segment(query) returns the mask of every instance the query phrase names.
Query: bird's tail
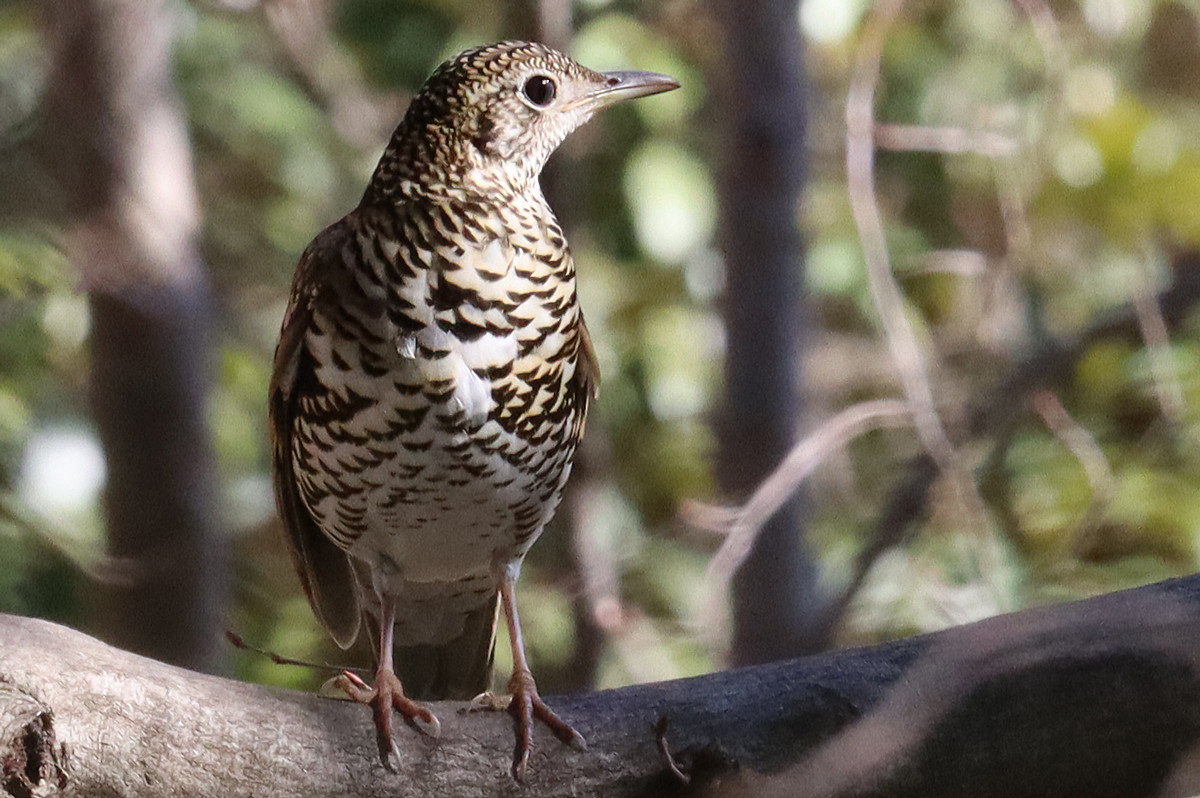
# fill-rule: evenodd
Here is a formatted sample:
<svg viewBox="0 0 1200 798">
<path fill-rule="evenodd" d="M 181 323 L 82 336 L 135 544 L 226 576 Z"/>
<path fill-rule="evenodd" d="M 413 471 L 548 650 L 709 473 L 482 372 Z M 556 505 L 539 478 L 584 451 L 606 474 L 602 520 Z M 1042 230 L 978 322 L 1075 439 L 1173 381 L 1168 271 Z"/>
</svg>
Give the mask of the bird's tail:
<svg viewBox="0 0 1200 798">
<path fill-rule="evenodd" d="M 462 634 L 448 643 L 433 645 L 395 646 L 395 668 L 406 695 L 416 700 L 468 700 L 490 689 L 495 644 L 498 601 L 498 593 L 493 595 L 487 604 L 467 614 Z"/>
</svg>

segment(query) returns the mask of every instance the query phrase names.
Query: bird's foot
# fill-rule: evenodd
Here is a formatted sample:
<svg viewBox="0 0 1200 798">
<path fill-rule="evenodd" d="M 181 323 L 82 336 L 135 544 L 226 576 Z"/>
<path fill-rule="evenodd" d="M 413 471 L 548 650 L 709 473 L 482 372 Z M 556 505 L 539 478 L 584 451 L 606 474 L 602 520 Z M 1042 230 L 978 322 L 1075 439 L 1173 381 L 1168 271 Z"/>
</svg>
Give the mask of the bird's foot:
<svg viewBox="0 0 1200 798">
<path fill-rule="evenodd" d="M 534 680 L 530 671 L 515 671 L 509 683 L 509 694 L 497 695 L 488 691 L 471 700 L 469 711 L 507 711 L 513 716 L 516 736 L 511 772 L 514 779 L 519 782 L 523 780 L 533 748 L 533 728 L 535 719 L 541 721 L 564 743 L 578 750 L 586 750 L 586 741 L 572 726 L 558 716 L 540 697 Z"/>
<path fill-rule="evenodd" d="M 391 669 L 379 669 L 373 690 L 358 676 L 348 671 L 339 676 L 336 681 L 338 687 L 355 701 L 370 706 L 373 713 L 381 762 L 386 769 L 393 770 L 391 756 L 399 755 L 392 733 L 392 709 L 398 711 L 408 724 L 432 737 L 438 737 L 440 733 L 440 723 L 429 708 L 405 696 L 399 679 Z"/>
</svg>

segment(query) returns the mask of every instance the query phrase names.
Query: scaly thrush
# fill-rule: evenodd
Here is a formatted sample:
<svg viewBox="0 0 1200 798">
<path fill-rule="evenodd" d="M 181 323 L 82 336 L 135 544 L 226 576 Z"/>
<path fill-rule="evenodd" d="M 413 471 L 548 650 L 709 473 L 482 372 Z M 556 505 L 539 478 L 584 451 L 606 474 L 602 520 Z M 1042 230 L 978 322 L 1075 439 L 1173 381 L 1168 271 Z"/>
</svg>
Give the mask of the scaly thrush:
<svg viewBox="0 0 1200 798">
<path fill-rule="evenodd" d="M 417 95 L 391 139 L 357 208 L 316 236 L 299 261 L 276 355 L 270 393 L 275 489 L 292 556 L 313 611 L 341 647 L 353 644 L 366 614 L 379 624 L 377 671 L 373 689 L 346 673 L 340 682 L 352 697 L 372 707 L 381 759 L 390 768 L 393 707 L 408 721 L 437 726 L 432 712 L 415 699 L 466 699 L 488 689 L 499 600 L 506 617 L 515 661 L 508 706 L 517 726 L 513 773 L 519 779 L 531 752 L 533 719 L 542 720 L 562 741 L 582 745 L 582 737 L 540 700 L 526 657 L 513 592 L 523 559 L 557 507 L 598 381 L 597 365 L 576 297 L 574 265 L 562 232 L 537 182 L 544 163 L 568 134 L 610 103 L 678 88 L 671 77 L 645 72 L 598 73 L 539 43 L 511 42 L 471 49 L 440 66 Z"/>
</svg>

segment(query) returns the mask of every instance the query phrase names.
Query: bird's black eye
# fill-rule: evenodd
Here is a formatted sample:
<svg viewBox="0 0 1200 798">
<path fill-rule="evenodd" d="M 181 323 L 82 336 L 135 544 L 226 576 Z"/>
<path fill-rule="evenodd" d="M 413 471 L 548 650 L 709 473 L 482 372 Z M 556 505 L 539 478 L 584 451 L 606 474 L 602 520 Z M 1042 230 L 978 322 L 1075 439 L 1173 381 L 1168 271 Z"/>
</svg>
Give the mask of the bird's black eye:
<svg viewBox="0 0 1200 798">
<path fill-rule="evenodd" d="M 557 86 L 555 82 L 551 77 L 543 75 L 537 75 L 528 79 L 524 85 L 523 93 L 534 106 L 544 107 L 550 104 L 555 98 Z"/>
</svg>

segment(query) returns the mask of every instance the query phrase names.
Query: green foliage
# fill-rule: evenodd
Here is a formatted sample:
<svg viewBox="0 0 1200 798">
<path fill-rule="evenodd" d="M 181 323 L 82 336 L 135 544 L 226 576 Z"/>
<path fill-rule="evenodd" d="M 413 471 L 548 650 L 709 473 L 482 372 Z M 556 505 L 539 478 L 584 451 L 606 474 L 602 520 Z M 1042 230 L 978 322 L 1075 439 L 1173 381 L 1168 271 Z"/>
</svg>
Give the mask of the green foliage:
<svg viewBox="0 0 1200 798">
<path fill-rule="evenodd" d="M 437 3 L 427 2 L 396 3 L 391 0 L 351 0 L 340 5 L 337 23 L 338 31 L 347 43 L 355 48 L 369 75 L 382 85 L 406 87 L 416 91 L 440 60 L 449 55 L 446 48 L 458 22 L 454 8 L 439 8 Z"/>
<path fill-rule="evenodd" d="M 1056 337 L 1069 338 L 1170 281 L 1169 251 L 1200 246 L 1200 174 L 1196 168 L 1196 42 L 1170 33 L 1195 23 L 1194 12 L 1178 3 L 1056 4 L 1054 28 L 1022 15 L 1022 5 L 984 2 L 910 7 L 887 37 L 876 112 L 879 122 L 1000 134 L 1013 154 L 880 152 L 876 177 L 894 269 L 934 375 L 934 390 L 947 417 L 1008 398 L 1018 418 L 1010 440 L 992 428 L 962 451 L 986 483 L 983 520 L 943 485 L 936 490 L 930 516 L 909 545 L 884 557 L 871 572 L 845 634 L 853 639 L 911 632 L 1009 608 L 1101 592 L 1196 570 L 1200 514 L 1198 474 L 1195 325 L 1173 332 L 1164 350 L 1152 352 L 1136 337 L 1104 340 L 1086 350 L 1055 394 L 1075 428 L 1037 412 L 1031 396 L 994 397 L 989 394 L 1007 371 Z M 821 168 L 813 176 L 807 220 L 813 240 L 807 280 L 821 317 L 835 334 L 810 359 L 817 374 L 838 374 L 824 400 L 835 406 L 864 395 L 896 394 L 894 378 L 861 361 L 851 375 L 822 367 L 819 359 L 861 349 L 854 341 L 879 336 L 855 232 L 843 200 L 844 176 L 838 168 Z M 847 579 L 853 532 L 841 516 L 860 517 L 862 505 L 878 507 L 910 449 L 891 435 L 855 443 L 851 491 L 844 476 L 817 475 L 817 534 L 832 582 Z M 838 114 L 851 76 L 845 50 L 860 43 L 851 35 L 818 43 L 812 54 L 821 81 L 814 118 Z M 816 128 L 816 151 L 834 150 L 843 130 L 836 126 Z"/>
</svg>

